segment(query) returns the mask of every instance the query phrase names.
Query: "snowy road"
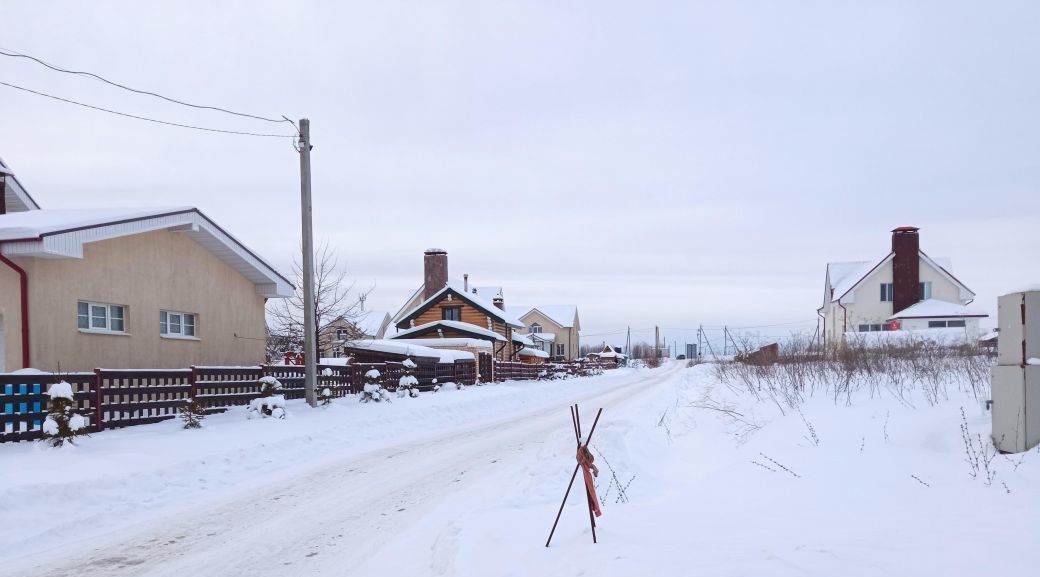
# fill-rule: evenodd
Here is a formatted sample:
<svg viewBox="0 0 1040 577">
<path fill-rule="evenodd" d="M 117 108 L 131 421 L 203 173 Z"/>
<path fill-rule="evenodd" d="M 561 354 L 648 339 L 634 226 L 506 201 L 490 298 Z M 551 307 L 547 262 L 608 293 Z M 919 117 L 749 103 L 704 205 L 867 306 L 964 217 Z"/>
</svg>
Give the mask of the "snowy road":
<svg viewBox="0 0 1040 577">
<path fill-rule="evenodd" d="M 108 534 L 85 549 L 80 545 L 71 546 L 60 555 L 42 555 L 1 566 L 0 575 L 62 576 L 74 574 L 81 577 L 137 575 L 160 576 L 207 575 L 349 575 L 376 555 L 409 554 L 405 551 L 387 552 L 381 547 L 421 520 L 425 514 L 444 500 L 472 490 L 482 479 L 521 458 L 548 439 L 566 438 L 571 433 L 564 402 L 448 434 L 431 432 L 427 438 L 337 461 L 300 475 L 240 493 L 214 507 L 182 508 Z M 596 390 L 576 390 L 569 400 L 582 404 L 586 415 L 595 407 L 618 408 L 634 395 L 677 377 L 680 363 L 652 372 L 640 372 Z"/>
</svg>

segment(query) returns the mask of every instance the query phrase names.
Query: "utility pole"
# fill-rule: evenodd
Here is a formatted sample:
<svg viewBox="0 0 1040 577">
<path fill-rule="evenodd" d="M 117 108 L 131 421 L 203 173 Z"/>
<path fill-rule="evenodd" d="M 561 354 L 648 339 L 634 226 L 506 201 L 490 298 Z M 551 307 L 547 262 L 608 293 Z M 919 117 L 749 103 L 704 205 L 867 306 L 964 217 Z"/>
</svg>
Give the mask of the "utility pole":
<svg viewBox="0 0 1040 577">
<path fill-rule="evenodd" d="M 660 344 L 659 327 L 655 325 L 655 337 L 654 354 L 656 359 L 660 359 Z"/>
<path fill-rule="evenodd" d="M 312 147 L 310 138 L 309 119 L 300 119 L 299 128 L 300 132 L 299 141 L 301 180 L 301 194 L 304 300 L 304 341 L 305 373 L 304 385 L 306 402 L 312 407 L 317 407 L 316 384 L 317 345 L 316 341 L 314 279 L 314 262 L 312 216 L 310 151 Z"/>
<path fill-rule="evenodd" d="M 697 336 L 698 340 L 697 346 L 697 350 L 696 352 L 698 357 L 702 355 L 702 343 L 703 325 L 699 325 Z"/>
<path fill-rule="evenodd" d="M 728 337 L 728 327 L 724 326 L 724 356 L 728 355 L 728 346 L 729 342 Z"/>
<path fill-rule="evenodd" d="M 627 327 L 627 331 L 625 353 L 628 357 L 632 355 L 631 348 L 631 331 L 630 326 Z"/>
</svg>

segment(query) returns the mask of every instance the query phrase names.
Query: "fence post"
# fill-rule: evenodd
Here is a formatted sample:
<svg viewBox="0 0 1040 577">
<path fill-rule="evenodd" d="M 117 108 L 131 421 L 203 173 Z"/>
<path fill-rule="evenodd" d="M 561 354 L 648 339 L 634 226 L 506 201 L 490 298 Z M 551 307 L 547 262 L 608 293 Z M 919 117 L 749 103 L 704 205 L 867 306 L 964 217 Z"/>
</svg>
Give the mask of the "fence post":
<svg viewBox="0 0 1040 577">
<path fill-rule="evenodd" d="M 191 373 L 189 378 L 190 392 L 189 398 L 194 400 L 197 394 L 197 389 L 196 384 L 197 376 L 196 365 L 190 365 Z"/>
<path fill-rule="evenodd" d="M 101 368 L 95 368 L 94 372 L 95 374 L 94 386 L 95 398 L 95 427 L 98 432 L 103 431 L 104 427 L 103 418 L 102 401 L 103 397 L 102 392 L 102 383 Z"/>
</svg>

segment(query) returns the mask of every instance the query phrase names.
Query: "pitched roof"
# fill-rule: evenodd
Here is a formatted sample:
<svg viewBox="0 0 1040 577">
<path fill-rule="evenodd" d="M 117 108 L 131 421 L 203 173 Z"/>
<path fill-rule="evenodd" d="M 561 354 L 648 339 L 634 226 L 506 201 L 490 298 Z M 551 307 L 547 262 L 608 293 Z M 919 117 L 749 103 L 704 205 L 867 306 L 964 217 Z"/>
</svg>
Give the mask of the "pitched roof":
<svg viewBox="0 0 1040 577">
<path fill-rule="evenodd" d="M 526 348 L 526 347 L 517 352 L 518 356 L 532 357 L 541 358 L 549 358 L 550 355 L 546 352 L 539 349 Z"/>
<path fill-rule="evenodd" d="M 292 294 L 293 285 L 284 275 L 194 207 L 174 207 L 142 209 L 31 210 L 0 215 L 0 241 L 5 255 L 50 258 L 83 258 L 83 244 L 160 230 L 175 230 L 188 236 L 255 284 L 259 295 L 270 298 L 286 297 Z"/>
<path fill-rule="evenodd" d="M 960 304 L 934 299 L 928 299 L 919 302 L 891 316 L 888 320 L 916 318 L 950 318 L 973 317 L 980 318 L 989 317 L 987 313 L 969 308 Z"/>
<path fill-rule="evenodd" d="M 498 341 L 506 341 L 505 337 L 485 328 L 469 323 L 459 321 L 441 320 L 424 324 L 404 330 L 402 330 L 387 337 L 389 339 L 401 339 L 420 335 L 441 330 L 449 330 L 471 335 L 481 338 Z"/>
<path fill-rule="evenodd" d="M 452 280 L 442 288 L 406 313 L 397 315 L 394 320 L 398 324 L 416 316 L 437 302 L 448 292 L 484 312 L 489 316 L 499 320 L 506 324 L 515 328 L 524 328 L 524 324 L 514 316 L 499 308 L 489 299 L 482 296 L 478 293 L 465 292 L 463 284 Z"/>
<path fill-rule="evenodd" d="M 837 301 L 853 290 L 875 270 L 879 268 L 893 258 L 894 254 L 890 252 L 879 261 L 860 261 L 827 263 L 827 277 L 831 291 L 829 301 Z M 932 258 L 919 249 L 919 257 L 932 266 L 939 272 L 972 296 L 975 294 L 950 272 L 952 266 L 949 258 L 944 257 Z"/>
<path fill-rule="evenodd" d="M 355 325 L 363 334 L 371 336 L 378 336 L 379 333 L 389 321 L 389 313 L 384 311 L 365 311 L 352 321 Z"/>
<path fill-rule="evenodd" d="M 0 175 L 4 176 L 6 185 L 4 193 L 8 212 L 18 212 L 35 210 L 39 210 L 40 207 L 24 188 L 11 170 L 9 166 L 5 164 L 2 158 L 0 158 Z"/>
<path fill-rule="evenodd" d="M 512 313 L 518 318 L 522 318 L 533 311 L 537 311 L 558 325 L 563 328 L 570 328 L 574 326 L 577 313 L 577 309 L 576 305 L 540 305 L 536 306 L 523 306 L 507 307 L 507 310 Z"/>
</svg>

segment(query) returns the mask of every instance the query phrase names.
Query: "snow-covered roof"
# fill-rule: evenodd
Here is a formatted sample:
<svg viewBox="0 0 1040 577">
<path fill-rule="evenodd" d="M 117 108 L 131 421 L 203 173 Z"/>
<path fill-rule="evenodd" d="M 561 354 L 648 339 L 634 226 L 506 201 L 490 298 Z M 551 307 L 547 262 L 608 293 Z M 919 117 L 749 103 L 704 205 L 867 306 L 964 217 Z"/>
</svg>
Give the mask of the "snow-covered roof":
<svg viewBox="0 0 1040 577">
<path fill-rule="evenodd" d="M 493 348 L 492 342 L 488 340 L 469 338 L 431 338 L 399 339 L 395 338 L 393 341 L 439 349 L 442 348 L 454 348 L 458 347 L 477 348 Z"/>
<path fill-rule="evenodd" d="M 416 315 L 439 300 L 445 293 L 449 291 L 489 315 L 514 328 L 523 328 L 524 324 L 514 316 L 499 308 L 488 298 L 486 298 L 478 293 L 466 292 L 463 284 L 451 279 L 445 286 L 410 310 L 395 317 L 394 322 L 399 323 Z"/>
<path fill-rule="evenodd" d="M 529 333 L 524 335 L 533 341 L 550 342 L 554 342 L 556 338 L 556 333 L 544 333 Z"/>
<path fill-rule="evenodd" d="M 524 335 L 514 332 L 512 336 L 513 342 L 519 343 L 528 346 L 534 346 L 533 341 L 528 338 Z"/>
<path fill-rule="evenodd" d="M 504 296 L 503 287 L 497 286 L 486 286 L 482 287 L 470 287 L 470 292 L 489 299 L 494 299 L 495 296 L 502 297 Z"/>
<path fill-rule="evenodd" d="M 516 353 L 520 356 L 532 357 L 543 358 L 549 358 L 550 355 L 546 352 L 539 349 L 534 349 L 525 347 Z"/>
<path fill-rule="evenodd" d="M 589 353 L 589 356 L 595 356 L 601 358 L 617 358 L 624 359 L 628 356 L 614 351 L 604 351 L 602 352 L 597 352 Z"/>
<path fill-rule="evenodd" d="M 0 174 L 4 177 L 6 186 L 4 191 L 5 205 L 9 213 L 26 211 L 39 210 L 40 206 L 35 201 L 27 192 L 8 165 L 0 157 Z"/>
<path fill-rule="evenodd" d="M 879 261 L 856 261 L 827 263 L 827 276 L 831 292 L 829 299 L 836 302 L 854 289 L 874 271 L 882 266 L 893 258 L 894 253 L 889 253 Z M 952 275 L 952 268 L 951 259 L 944 257 L 932 258 L 920 250 L 919 257 L 932 266 L 940 273 L 959 286 L 969 299 L 974 297 L 974 293 Z"/>
<path fill-rule="evenodd" d="M 360 332 L 368 336 L 379 336 L 380 332 L 389 321 L 389 313 L 384 311 L 364 311 L 353 322 Z"/>
<path fill-rule="evenodd" d="M 33 210 L 0 215 L 0 240 L 3 244 L 3 255 L 57 259 L 66 258 L 83 258 L 83 246 L 88 243 L 166 229 L 178 231 L 188 236 L 254 283 L 258 295 L 270 298 L 287 297 L 293 293 L 293 284 L 273 267 L 197 209 L 192 207 L 169 207 L 165 208 L 143 208 L 63 210 Z"/>
<path fill-rule="evenodd" d="M 958 303 L 952 303 L 935 299 L 928 299 L 919 302 L 891 316 L 888 320 L 915 318 L 934 318 L 989 317 L 987 313 L 969 308 Z"/>
<path fill-rule="evenodd" d="M 989 331 L 983 335 L 978 338 L 979 342 L 987 342 L 997 340 L 999 337 L 999 331 L 994 329 Z"/>
<path fill-rule="evenodd" d="M 370 340 L 360 341 L 351 345 L 351 348 L 367 350 L 371 351 L 422 357 L 440 357 L 440 351 L 430 347 L 382 339 L 374 339 Z"/>
<path fill-rule="evenodd" d="M 431 332 L 435 330 L 451 330 L 485 337 L 490 340 L 499 341 L 507 340 L 501 335 L 483 327 L 459 321 L 443 320 L 439 320 L 402 330 L 386 337 L 389 339 L 399 339 Z"/>
<path fill-rule="evenodd" d="M 524 306 L 506 307 L 508 311 L 518 318 L 522 318 L 533 311 L 537 311 L 564 329 L 574 327 L 577 314 L 577 309 L 576 305 L 539 305 L 537 306 Z"/>
</svg>

